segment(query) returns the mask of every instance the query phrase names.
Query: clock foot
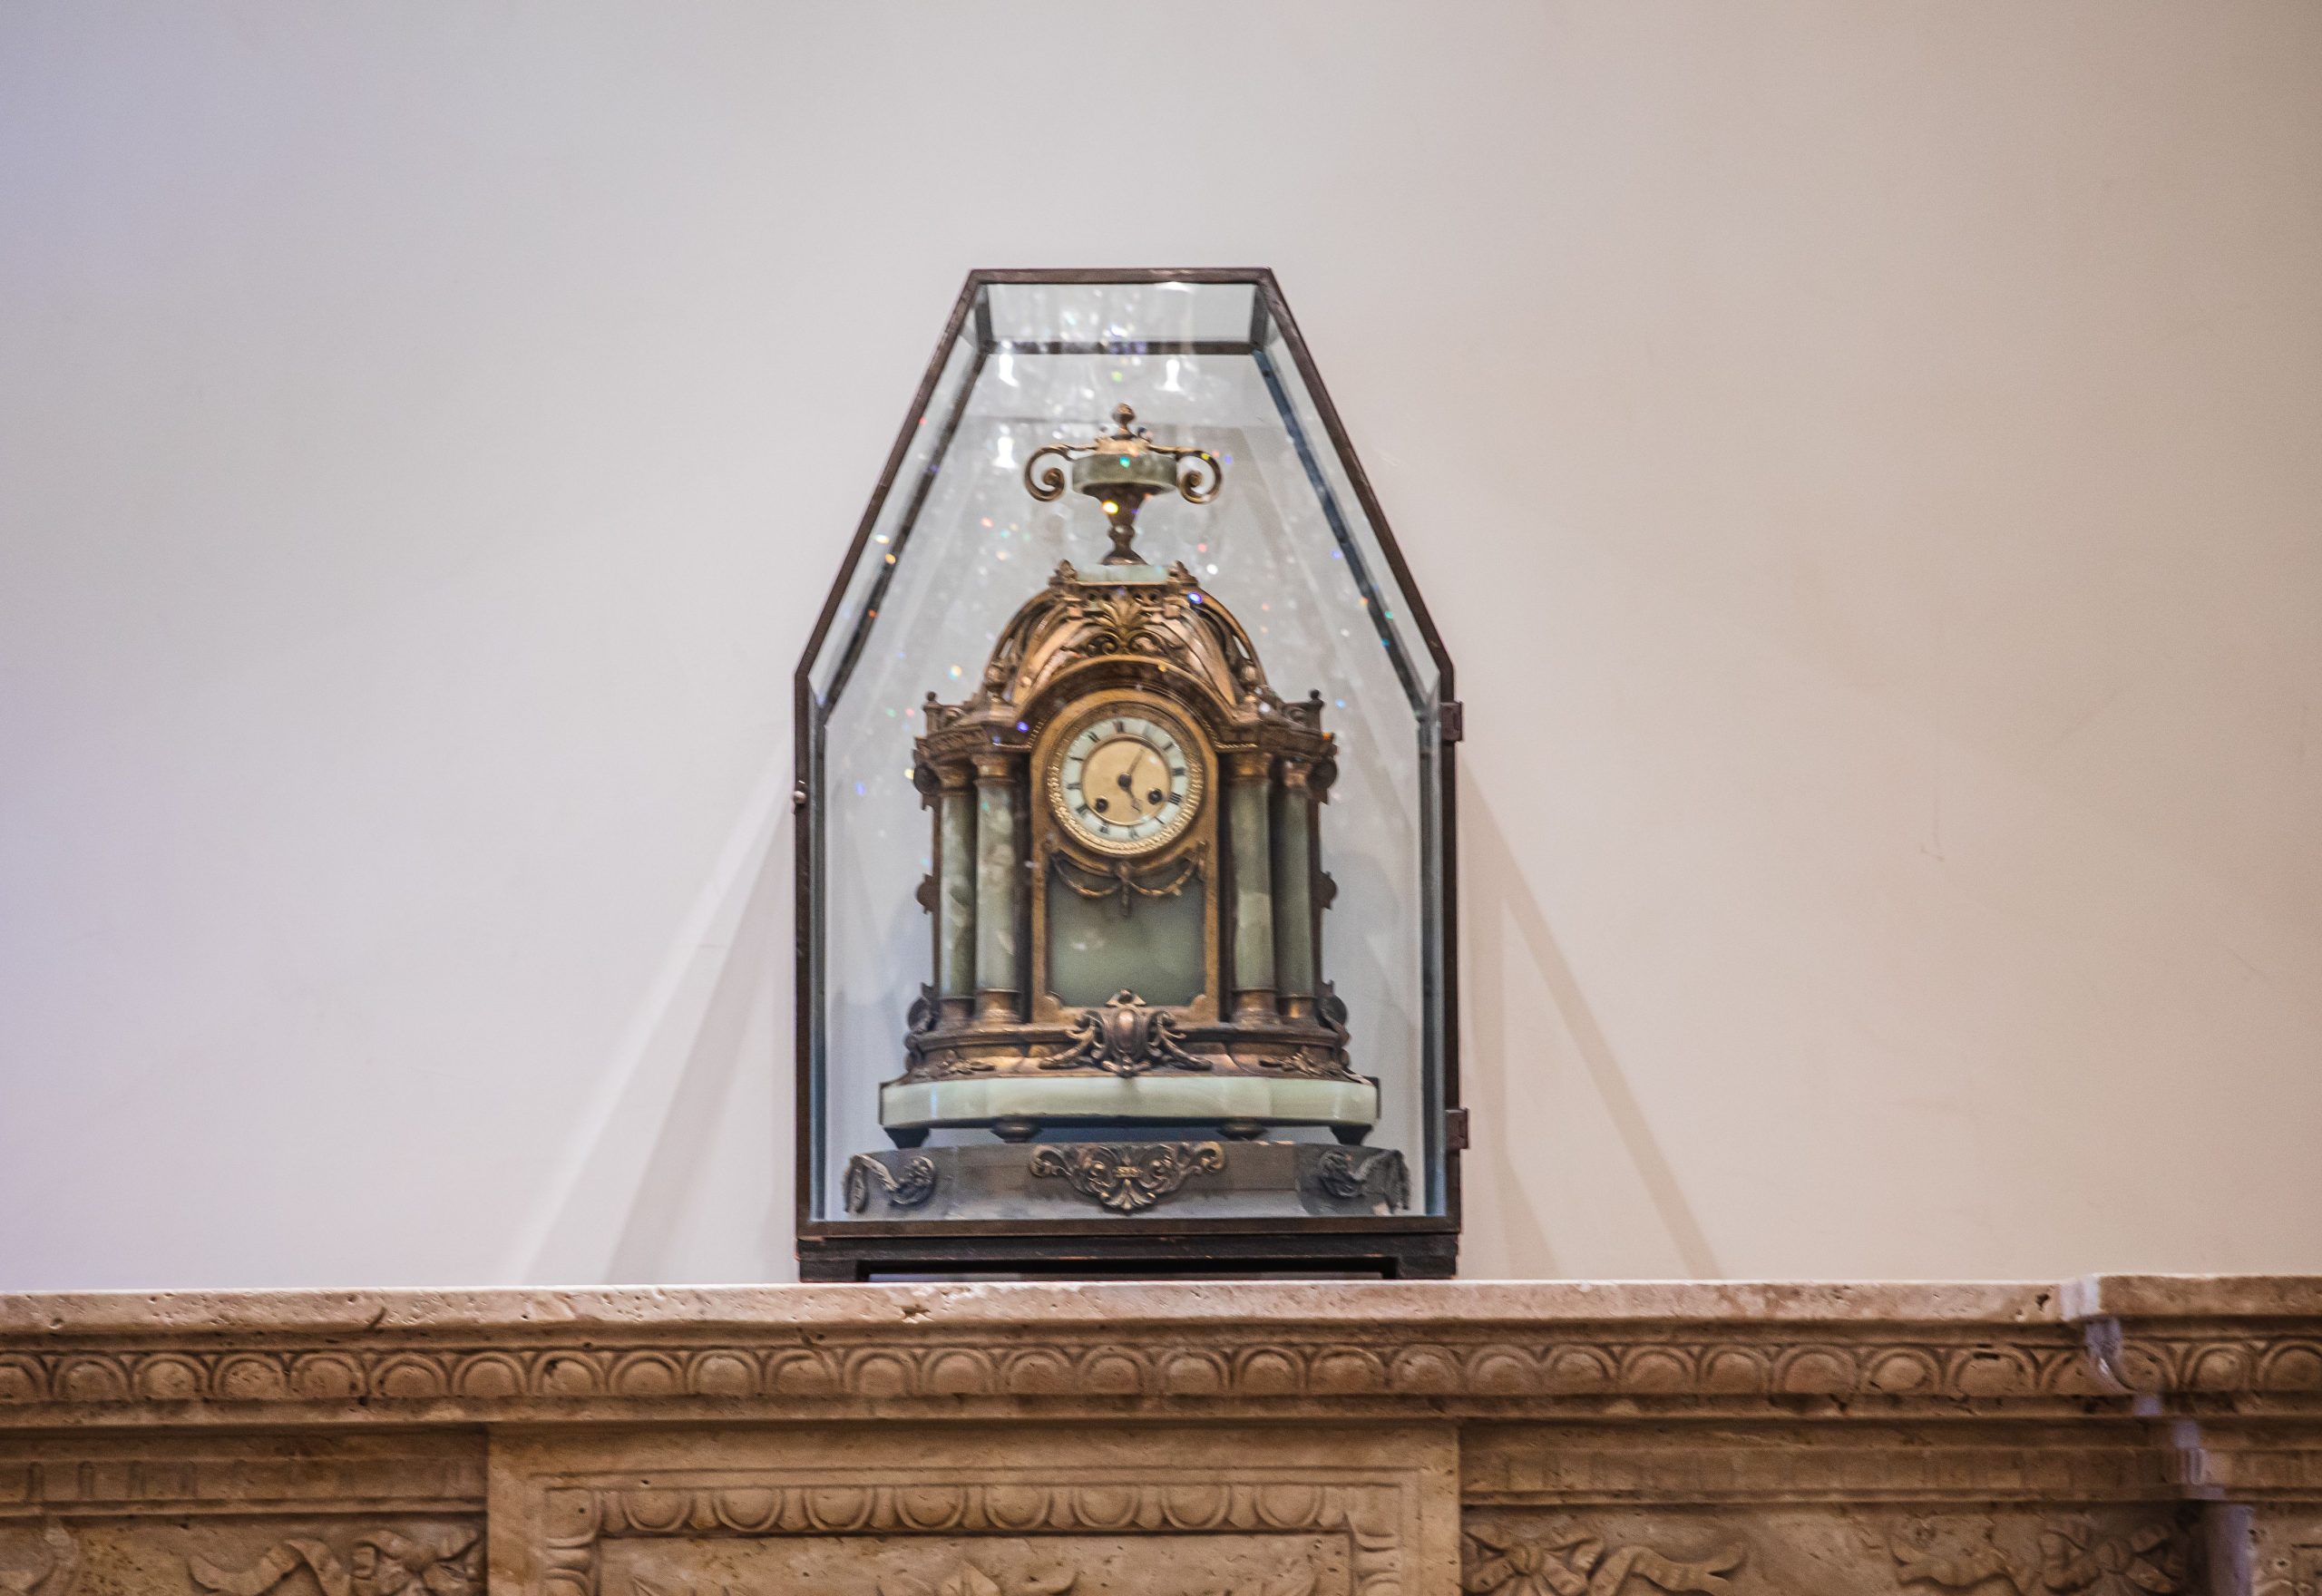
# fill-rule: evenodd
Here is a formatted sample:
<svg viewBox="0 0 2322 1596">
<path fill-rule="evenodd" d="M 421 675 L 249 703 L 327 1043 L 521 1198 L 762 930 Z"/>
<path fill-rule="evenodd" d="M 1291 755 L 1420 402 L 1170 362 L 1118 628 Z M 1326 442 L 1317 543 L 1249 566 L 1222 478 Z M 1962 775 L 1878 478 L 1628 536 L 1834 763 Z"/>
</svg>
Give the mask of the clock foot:
<svg viewBox="0 0 2322 1596">
<path fill-rule="evenodd" d="M 1005 1117 L 991 1121 L 990 1128 L 994 1134 L 1005 1142 L 1021 1143 L 1029 1141 L 1040 1130 L 1039 1122 L 1028 1118 Z"/>
<path fill-rule="evenodd" d="M 1263 1134 L 1265 1127 L 1260 1121 L 1242 1119 L 1228 1119 L 1220 1123 L 1219 1129 L 1222 1135 L 1229 1139 L 1244 1141 L 1254 1140 Z"/>
<path fill-rule="evenodd" d="M 886 1133 L 898 1149 L 912 1149 L 922 1145 L 927 1139 L 929 1128 L 925 1126 L 910 1127 L 886 1127 Z"/>
<path fill-rule="evenodd" d="M 1360 1145 L 1366 1138 L 1371 1127 L 1368 1125 L 1354 1125 L 1340 1124 L 1332 1126 L 1332 1134 L 1338 1142 L 1346 1145 Z"/>
</svg>

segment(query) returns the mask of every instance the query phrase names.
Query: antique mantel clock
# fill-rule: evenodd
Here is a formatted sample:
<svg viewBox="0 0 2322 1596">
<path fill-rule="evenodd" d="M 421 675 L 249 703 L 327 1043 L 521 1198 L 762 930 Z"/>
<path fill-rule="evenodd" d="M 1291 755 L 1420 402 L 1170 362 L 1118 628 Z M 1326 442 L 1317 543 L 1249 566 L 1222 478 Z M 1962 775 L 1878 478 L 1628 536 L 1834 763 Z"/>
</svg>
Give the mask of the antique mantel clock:
<svg viewBox="0 0 2322 1596">
<path fill-rule="evenodd" d="M 1270 274 L 1266 272 L 973 273 L 797 673 L 799 1259 L 808 1280 L 934 1273 L 1348 1272 L 1439 1276 L 1454 1267 L 1459 1221 L 1451 758 L 1460 725 L 1449 663 Z"/>
</svg>

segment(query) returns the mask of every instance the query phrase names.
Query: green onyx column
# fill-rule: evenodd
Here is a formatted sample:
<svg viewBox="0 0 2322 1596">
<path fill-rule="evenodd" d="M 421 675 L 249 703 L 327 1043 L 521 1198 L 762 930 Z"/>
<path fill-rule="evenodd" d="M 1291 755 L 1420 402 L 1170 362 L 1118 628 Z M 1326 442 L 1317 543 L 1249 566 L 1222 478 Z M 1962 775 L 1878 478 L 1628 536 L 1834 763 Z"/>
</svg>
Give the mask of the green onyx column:
<svg viewBox="0 0 2322 1596">
<path fill-rule="evenodd" d="M 1304 1021 L 1314 1017 L 1317 972 L 1313 899 L 1315 805 L 1307 760 L 1284 758 L 1280 785 L 1274 795 L 1273 867 L 1275 962 L 1280 1007 L 1284 1018 Z"/>
<path fill-rule="evenodd" d="M 1234 886 L 1233 1017 L 1237 1021 L 1267 1021 L 1276 1016 L 1273 876 L 1270 843 L 1270 754 L 1243 751 L 1230 755 L 1227 815 Z"/>
<path fill-rule="evenodd" d="M 940 871 L 937 902 L 937 987 L 942 1018 L 947 1023 L 964 1022 L 973 1016 L 977 982 L 977 926 L 975 905 L 978 885 L 977 805 L 972 768 L 964 762 L 943 765 L 939 771 L 938 822 Z"/>
<path fill-rule="evenodd" d="M 975 930 L 976 1017 L 985 1020 L 1013 1021 L 1020 1018 L 1018 929 L 1021 919 L 1024 871 L 1018 855 L 1013 764 L 1005 754 L 975 757 L 977 859 Z"/>
</svg>

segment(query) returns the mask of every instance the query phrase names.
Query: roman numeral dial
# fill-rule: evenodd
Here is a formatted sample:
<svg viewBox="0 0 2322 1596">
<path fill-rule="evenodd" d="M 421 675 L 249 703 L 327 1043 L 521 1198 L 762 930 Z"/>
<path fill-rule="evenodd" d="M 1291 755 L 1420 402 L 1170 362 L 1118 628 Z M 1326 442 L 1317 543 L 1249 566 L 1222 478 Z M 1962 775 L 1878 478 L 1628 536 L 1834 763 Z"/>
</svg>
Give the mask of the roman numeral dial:
<svg viewBox="0 0 2322 1596">
<path fill-rule="evenodd" d="M 1190 751 L 1191 735 L 1170 718 L 1144 706 L 1107 706 L 1076 722 L 1053 758 L 1049 783 L 1051 803 L 1061 822 L 1084 843 L 1107 853 L 1135 855 L 1165 846 L 1186 830 L 1199 804 L 1202 783 L 1199 763 Z"/>
</svg>

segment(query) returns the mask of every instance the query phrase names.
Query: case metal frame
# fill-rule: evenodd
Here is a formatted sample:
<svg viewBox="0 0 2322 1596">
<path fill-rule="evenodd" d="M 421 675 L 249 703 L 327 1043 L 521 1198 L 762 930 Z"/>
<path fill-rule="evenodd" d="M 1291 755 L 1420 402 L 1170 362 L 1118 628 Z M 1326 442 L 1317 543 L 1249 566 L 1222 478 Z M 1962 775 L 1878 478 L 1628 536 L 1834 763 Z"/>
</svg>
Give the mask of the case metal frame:
<svg viewBox="0 0 2322 1596">
<path fill-rule="evenodd" d="M 1455 1271 L 1461 1220 L 1460 1151 L 1468 1144 L 1459 1086 L 1457 745 L 1463 728 L 1452 663 L 1273 273 L 1268 268 L 1099 268 L 971 270 L 952 309 L 794 675 L 795 1222 L 801 1279 L 856 1281 L 891 1275 L 1011 1273 L 1048 1277 L 1117 1278 L 1199 1274 L 1349 1273 L 1396 1278 L 1447 1278 Z M 1172 1220 L 1168 1217 L 989 1221 L 828 1220 L 815 1218 L 815 1195 L 824 1177 L 817 1023 L 822 1011 L 819 769 L 824 699 L 817 697 L 810 674 L 830 635 L 890 494 L 902 488 L 912 495 L 890 551 L 900 556 L 983 361 L 1000 349 L 990 325 L 987 290 L 997 285 L 1145 285 L 1168 282 L 1247 285 L 1254 290 L 1248 338 L 1136 343 L 1137 352 L 1252 355 L 1285 417 L 1292 410 L 1265 347 L 1278 331 L 1400 594 L 1403 611 L 1430 655 L 1436 690 L 1423 695 L 1406 658 L 1390 651 L 1441 768 L 1434 816 L 1440 881 L 1423 930 L 1422 1002 L 1440 1014 L 1439 1050 L 1423 1085 L 1429 1163 L 1440 1171 L 1443 1212 L 1355 1218 Z M 902 467 L 955 342 L 973 317 L 974 359 L 920 480 L 900 484 Z M 1384 633 L 1386 609 L 1360 549 L 1325 491 L 1322 504 L 1355 580 Z M 849 638 L 827 696 L 836 701 L 867 635 L 867 621 Z M 1012 342 L 1016 353 L 1107 353 L 1110 345 Z M 1291 433 L 1312 481 L 1322 481 L 1310 440 L 1294 424 Z M 893 567 L 876 577 L 864 608 L 874 616 Z"/>
</svg>

